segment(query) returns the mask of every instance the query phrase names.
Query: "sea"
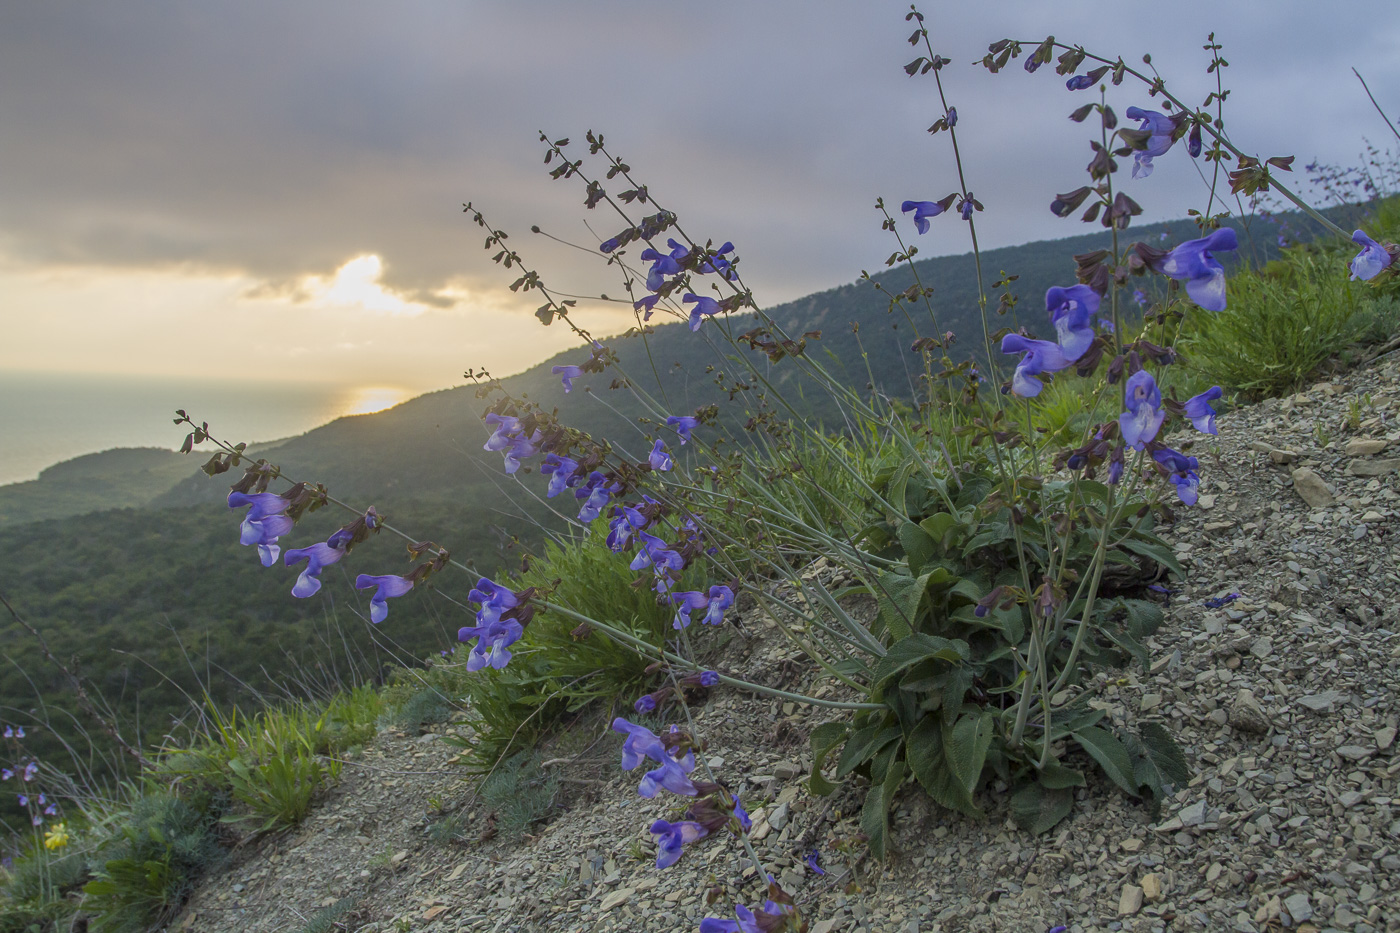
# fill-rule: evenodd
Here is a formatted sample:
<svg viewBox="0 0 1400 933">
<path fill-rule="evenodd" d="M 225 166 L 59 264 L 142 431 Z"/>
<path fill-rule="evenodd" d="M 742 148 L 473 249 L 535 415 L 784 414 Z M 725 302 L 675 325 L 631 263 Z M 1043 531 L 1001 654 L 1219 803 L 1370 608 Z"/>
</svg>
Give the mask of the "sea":
<svg viewBox="0 0 1400 933">
<path fill-rule="evenodd" d="M 204 379 L 0 371 L 0 485 L 36 479 L 42 469 L 64 460 L 117 447 L 157 447 L 178 450 L 189 428 L 173 424 L 175 409 L 185 409 L 194 420 L 208 422 L 215 436 L 233 441 L 264 442 L 298 435 L 343 415 L 384 409 L 417 393 L 394 387 L 367 387 L 308 383 L 277 383 Z"/>
</svg>

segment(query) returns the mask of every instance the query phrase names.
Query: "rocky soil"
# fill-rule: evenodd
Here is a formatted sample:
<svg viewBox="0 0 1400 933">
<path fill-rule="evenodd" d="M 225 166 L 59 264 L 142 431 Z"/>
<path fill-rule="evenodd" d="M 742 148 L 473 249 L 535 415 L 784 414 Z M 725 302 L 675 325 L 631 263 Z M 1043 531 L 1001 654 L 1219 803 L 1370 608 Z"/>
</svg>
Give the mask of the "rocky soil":
<svg viewBox="0 0 1400 933">
<path fill-rule="evenodd" d="M 1400 488 L 1400 358 L 1395 353 L 1294 396 L 1222 416 L 1219 437 L 1196 442 L 1203 485 L 1199 509 L 1181 509 L 1169 537 L 1190 576 L 1170 598 L 1166 623 L 1152 640 L 1153 668 L 1117 670 L 1091 687 L 1116 723 L 1162 720 L 1179 739 L 1196 774 L 1153 821 L 1145 808 L 1092 777 L 1070 817 L 1042 838 L 1022 833 L 1007 820 L 1005 801 L 987 798 L 988 819 L 979 823 L 940 810 L 912 790 L 895 807 L 897 856 L 883 866 L 862 858 L 855 821 L 860 799 L 854 787 L 828 800 L 810 798 L 801 783 L 811 764 L 805 736 L 823 715 L 730 691 L 715 691 L 696 717 L 713 768 L 753 809 L 758 851 L 811 919 L 814 933 L 893 931 L 901 933 L 1039 933 L 1058 923 L 1077 933 L 1104 931 L 1400 931 L 1400 755 L 1396 755 L 1400 650 L 1400 574 L 1396 549 Z M 718 837 L 690 846 L 678 864 L 659 872 L 647 827 L 655 817 L 676 817 L 672 799 L 642 800 L 617 765 L 618 738 L 610 735 L 579 751 L 606 728 L 600 720 L 561 764 L 563 812 L 530 836 L 481 840 L 491 824 L 439 735 L 383 734 L 302 828 L 241 847 L 220 874 L 207 880 L 171 928 L 227 933 L 317 929 L 367 931 L 695 931 L 702 916 L 726 916 L 745 863 L 738 845 Z M 761 681 L 803 687 L 805 675 L 782 638 L 750 615 L 725 659 Z M 455 842 L 433 842 L 433 826 L 450 817 L 461 822 Z M 824 876 L 804 865 L 813 848 L 820 850 Z M 1240 598 L 1214 610 L 1203 601 L 1236 593 Z M 713 907 L 706 907 L 706 891 L 723 888 Z"/>
</svg>

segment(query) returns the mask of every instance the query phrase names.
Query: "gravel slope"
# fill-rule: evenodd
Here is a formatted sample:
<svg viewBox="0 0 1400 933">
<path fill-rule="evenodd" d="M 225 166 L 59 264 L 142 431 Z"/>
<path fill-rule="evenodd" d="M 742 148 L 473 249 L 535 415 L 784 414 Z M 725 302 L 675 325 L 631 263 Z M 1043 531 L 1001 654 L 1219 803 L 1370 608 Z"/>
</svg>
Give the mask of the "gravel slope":
<svg viewBox="0 0 1400 933">
<path fill-rule="evenodd" d="M 854 931 L 1039 933 L 1055 923 L 1075 931 L 1400 931 L 1400 799 L 1396 799 L 1400 589 L 1396 542 L 1400 448 L 1400 359 L 1391 355 L 1305 392 L 1221 417 L 1219 438 L 1196 444 L 1203 482 L 1200 509 L 1182 509 L 1169 535 L 1191 577 L 1171 597 L 1166 623 L 1152 641 L 1154 669 L 1117 671 L 1092 686 L 1115 722 L 1165 721 L 1181 742 L 1196 773 L 1153 824 L 1144 808 L 1093 778 L 1070 818 L 1044 837 L 1030 837 L 1007 822 L 1004 801 L 984 799 L 990 817 L 980 824 L 936 809 L 917 793 L 907 793 L 895 810 L 897 857 L 886 866 L 853 859 L 859 797 L 853 787 L 829 801 L 808 798 L 801 779 L 810 766 L 805 736 L 822 717 L 770 701 L 717 691 L 697 717 L 716 771 L 755 809 L 757 846 L 812 921 L 812 932 Z M 338 930 L 694 931 L 703 915 L 725 916 L 741 866 L 739 846 L 715 838 L 690 846 L 677 866 L 658 872 L 647 827 L 655 817 L 676 817 L 667 800 L 643 801 L 616 765 L 616 740 L 607 737 L 562 771 L 567 810 L 531 838 L 476 840 L 488 821 L 449 762 L 453 750 L 436 737 L 384 734 L 303 828 L 241 848 L 222 873 L 207 880 L 173 928 L 229 933 L 300 930 L 318 909 L 341 903 Z M 751 617 L 725 650 L 727 663 L 766 682 L 804 685 L 777 634 Z M 467 841 L 437 845 L 427 838 L 440 806 L 459 802 Z M 815 846 L 829 874 L 817 877 L 802 864 Z M 1217 610 L 1203 600 L 1234 593 L 1241 597 Z M 706 890 L 725 887 L 713 909 L 705 906 Z"/>
</svg>

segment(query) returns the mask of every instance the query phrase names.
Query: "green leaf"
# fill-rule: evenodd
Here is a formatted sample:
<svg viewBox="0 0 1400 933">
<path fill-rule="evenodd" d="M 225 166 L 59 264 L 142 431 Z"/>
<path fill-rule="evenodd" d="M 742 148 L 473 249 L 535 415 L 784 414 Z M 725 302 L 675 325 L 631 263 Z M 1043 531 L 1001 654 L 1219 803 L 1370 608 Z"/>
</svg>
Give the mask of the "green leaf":
<svg viewBox="0 0 1400 933">
<path fill-rule="evenodd" d="M 913 523 L 905 523 L 899 527 L 898 533 L 900 542 L 906 556 L 911 574 L 918 576 L 927 564 L 936 557 L 934 543 L 930 535 L 918 525 Z"/>
<path fill-rule="evenodd" d="M 905 762 L 898 758 L 889 768 L 882 783 L 872 785 L 863 806 L 860 823 L 862 831 L 866 834 L 871 852 L 877 859 L 884 859 L 889 852 L 889 834 L 888 815 L 895 795 L 907 772 Z"/>
<path fill-rule="evenodd" d="M 893 644 L 877 665 L 873 677 L 873 684 L 878 686 L 907 668 L 924 661 L 936 659 L 952 663 L 960 662 L 968 657 L 969 649 L 966 642 L 916 632 Z"/>
<path fill-rule="evenodd" d="M 1170 570 L 1178 576 L 1184 578 L 1185 574 L 1174 557 L 1175 552 L 1159 539 L 1149 536 L 1148 541 L 1138 537 L 1129 537 L 1120 542 L 1119 546 L 1153 560 Z"/>
<path fill-rule="evenodd" d="M 1161 798 L 1167 785 L 1182 786 L 1190 781 L 1191 771 L 1180 748 L 1165 727 L 1156 722 L 1148 722 L 1139 727 L 1139 738 L 1128 735 L 1126 744 L 1133 762 L 1134 776 L 1140 786 L 1151 787 L 1155 798 Z"/>
<path fill-rule="evenodd" d="M 838 763 L 836 777 L 844 777 L 860 765 L 874 757 L 888 744 L 900 736 L 900 728 L 892 726 L 887 727 L 877 724 L 857 731 L 847 742 Z"/>
<path fill-rule="evenodd" d="M 810 792 L 819 796 L 825 796 L 837 789 L 837 785 L 826 779 L 822 773 L 824 762 L 831 752 L 847 738 L 849 727 L 845 722 L 829 722 L 816 727 L 811 734 L 810 743 L 813 755 L 813 765 L 808 784 Z"/>
<path fill-rule="evenodd" d="M 1154 634 L 1164 621 L 1164 612 L 1158 604 L 1146 600 L 1130 599 L 1117 600 L 1127 612 L 1127 625 L 1129 633 L 1136 639 L 1144 639 Z"/>
<path fill-rule="evenodd" d="M 944 746 L 945 731 L 939 716 L 930 715 L 921 720 L 906 738 L 906 753 L 910 769 L 925 791 L 940 805 L 974 817 L 983 815 L 973 802 L 968 788 L 950 762 Z M 966 757 L 970 758 L 975 749 L 966 749 Z M 982 752 L 985 759 L 985 745 Z"/>
<path fill-rule="evenodd" d="M 1048 789 L 1037 783 L 1031 783 L 1023 787 L 1012 796 L 1010 803 L 1010 816 L 1015 824 L 1029 832 L 1038 835 L 1051 829 L 1071 812 L 1073 801 L 1073 793 L 1067 789 Z"/>
<path fill-rule="evenodd" d="M 945 552 L 951 547 L 954 539 L 961 536 L 963 529 L 963 524 L 954 514 L 947 512 L 939 512 L 923 519 L 919 524 L 922 529 L 929 534 L 938 550 Z"/>
<path fill-rule="evenodd" d="M 924 598 L 927 582 L 923 577 L 915 578 L 904 574 L 884 573 L 879 577 L 880 591 L 878 598 L 881 619 L 893 638 L 898 639 L 907 637 L 913 632 L 920 605 Z"/>
<path fill-rule="evenodd" d="M 942 724 L 945 757 L 953 774 L 965 787 L 970 796 L 976 790 L 992 738 L 995 714 L 989 711 L 976 711 L 962 715 L 951 726 L 946 718 L 949 709 L 945 704 L 945 718 Z"/>
<path fill-rule="evenodd" d="M 1086 782 L 1084 774 L 1076 769 L 1072 769 L 1052 760 L 1036 774 L 1039 785 L 1049 790 L 1057 790 L 1085 786 Z"/>
<path fill-rule="evenodd" d="M 1091 726 L 1072 732 L 1073 736 L 1078 743 L 1100 766 L 1111 780 L 1126 792 L 1134 796 L 1139 795 L 1139 786 L 1133 775 L 1133 766 L 1127 750 L 1121 741 L 1105 729 L 1095 726 Z"/>
</svg>

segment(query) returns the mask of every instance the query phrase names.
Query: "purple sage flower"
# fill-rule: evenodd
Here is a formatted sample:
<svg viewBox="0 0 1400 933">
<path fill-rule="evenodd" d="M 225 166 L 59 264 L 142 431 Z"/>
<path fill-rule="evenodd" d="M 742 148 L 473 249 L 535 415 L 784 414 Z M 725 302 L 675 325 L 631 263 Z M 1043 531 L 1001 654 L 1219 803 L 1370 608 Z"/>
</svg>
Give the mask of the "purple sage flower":
<svg viewBox="0 0 1400 933">
<path fill-rule="evenodd" d="M 1198 497 L 1199 477 L 1195 471 L 1199 464 L 1198 459 L 1168 448 L 1155 450 L 1152 458 L 1169 471 L 1168 478 L 1173 484 L 1182 503 L 1189 506 L 1195 504 Z"/>
<path fill-rule="evenodd" d="M 690 308 L 689 327 L 692 332 L 698 331 L 704 316 L 714 315 L 720 313 L 721 307 L 717 299 L 686 292 L 683 296 L 683 302 L 687 304 L 695 303 L 695 307 Z"/>
<path fill-rule="evenodd" d="M 638 788 L 639 795 L 651 799 L 663 788 L 682 796 L 695 796 L 698 792 L 687 776 L 695 768 L 694 753 L 689 751 L 682 760 L 671 757 L 660 739 L 648 730 L 619 717 L 612 722 L 613 730 L 628 735 L 623 747 L 622 766 L 624 770 L 632 770 L 647 757 L 659 763 L 659 767 L 645 774 Z"/>
<path fill-rule="evenodd" d="M 610 531 L 607 540 L 608 547 L 615 552 L 619 552 L 626 548 L 634 533 L 649 526 L 651 520 L 636 507 L 624 505 L 614 507 L 613 512 L 614 517 L 609 524 Z M 649 503 L 656 501 L 644 496 Z"/>
<path fill-rule="evenodd" d="M 1166 153 L 1173 145 L 1177 122 L 1170 117 L 1158 111 L 1143 110 L 1136 107 L 1129 107 L 1125 113 L 1128 119 L 1141 121 L 1139 130 L 1150 134 L 1146 141 L 1146 148 L 1134 152 L 1135 163 L 1132 172 L 1132 178 L 1146 178 L 1153 172 L 1152 159 Z"/>
<path fill-rule="evenodd" d="M 31 782 L 37 774 L 39 769 L 37 761 L 31 760 L 24 766 L 22 777 L 25 782 Z"/>
<path fill-rule="evenodd" d="M 1196 304 L 1206 310 L 1221 312 L 1226 308 L 1226 279 L 1223 266 L 1212 255 L 1213 251 L 1234 250 L 1238 245 L 1236 233 L 1232 228 L 1222 227 L 1203 238 L 1184 242 L 1155 263 L 1156 270 L 1174 279 L 1185 280 L 1187 293 Z"/>
<path fill-rule="evenodd" d="M 673 461 L 663 441 L 658 439 L 654 443 L 653 448 L 648 457 L 649 464 L 653 470 L 660 472 L 670 471 L 673 467 Z"/>
<path fill-rule="evenodd" d="M 1220 386 L 1214 386 L 1202 393 L 1192 397 L 1185 402 L 1183 407 L 1185 416 L 1191 421 L 1196 430 L 1211 435 L 1219 435 L 1215 419 L 1217 412 L 1209 403 L 1222 397 L 1223 392 Z"/>
<path fill-rule="evenodd" d="M 564 392 L 567 394 L 572 391 L 572 380 L 582 377 L 584 373 L 583 369 L 577 365 L 554 365 L 551 371 L 554 375 L 560 375 Z"/>
<path fill-rule="evenodd" d="M 283 560 L 287 566 L 291 566 L 303 560 L 307 560 L 307 566 L 300 574 L 291 592 L 294 597 L 307 598 L 318 592 L 321 587 L 320 575 L 324 568 L 337 562 L 346 555 L 345 546 L 348 536 L 343 534 L 343 529 L 334 534 L 325 542 L 320 542 L 305 548 L 287 550 Z"/>
<path fill-rule="evenodd" d="M 1046 292 L 1046 306 L 1058 336 L 1058 341 L 1065 359 L 1071 362 L 1078 360 L 1088 349 L 1095 337 L 1091 319 L 1098 312 L 1101 297 L 1087 285 L 1079 284 L 1068 288 L 1052 287 Z"/>
<path fill-rule="evenodd" d="M 285 497 L 270 493 L 247 494 L 231 491 L 227 501 L 230 508 L 250 507 L 240 527 L 240 543 L 245 546 L 256 545 L 261 563 L 265 568 L 275 564 L 281 549 L 277 542 L 281 536 L 290 532 L 294 525 L 293 519 L 283 513 L 292 504 Z"/>
<path fill-rule="evenodd" d="M 702 687 L 711 687 L 715 686 L 720 682 L 718 673 L 714 671 L 703 671 L 700 675 L 700 683 Z"/>
<path fill-rule="evenodd" d="M 552 498 L 558 495 L 567 488 L 575 487 L 582 481 L 582 477 L 578 475 L 580 467 L 578 461 L 571 458 L 551 453 L 545 456 L 540 466 L 540 472 L 551 477 L 547 489 L 547 497 Z"/>
<path fill-rule="evenodd" d="M 1352 280 L 1368 281 L 1374 278 L 1391 264 L 1392 258 L 1387 250 L 1360 230 L 1356 230 L 1352 236 L 1352 241 L 1363 248 L 1349 264 Z"/>
<path fill-rule="evenodd" d="M 634 710 L 641 714 L 653 712 L 657 707 L 657 700 L 653 694 L 647 694 L 639 698 L 634 704 Z"/>
<path fill-rule="evenodd" d="M 493 432 L 482 448 L 489 451 L 500 451 L 509 447 L 513 438 L 520 430 L 519 419 L 512 416 L 501 415 L 493 412 L 486 415 L 484 420 L 487 425 L 493 426 Z"/>
<path fill-rule="evenodd" d="M 733 591 L 726 586 L 717 585 L 710 587 L 708 594 L 695 591 L 672 593 L 671 598 L 678 606 L 677 614 L 672 627 L 679 631 L 691 623 L 691 615 L 694 611 L 704 609 L 706 613 L 702 620 L 705 624 L 716 625 L 722 624 L 724 611 L 733 605 L 734 597 Z"/>
<path fill-rule="evenodd" d="M 514 592 L 488 578 L 482 577 L 468 595 L 468 600 L 480 604 L 481 607 L 477 614 L 478 625 L 486 625 L 500 621 L 503 614 L 519 605 L 518 598 Z"/>
<path fill-rule="evenodd" d="M 515 619 L 487 621 L 474 627 L 462 627 L 458 633 L 459 642 L 465 643 L 473 638 L 477 640 L 469 655 L 466 667 L 468 671 L 474 672 L 489 666 L 495 669 L 504 668 L 513 655 L 508 648 L 523 636 L 523 626 Z M 481 621 L 481 612 L 477 619 Z"/>
<path fill-rule="evenodd" d="M 578 521 L 583 524 L 589 524 L 601 514 L 603 509 L 607 506 L 612 495 L 621 490 L 620 484 L 608 482 L 607 477 L 599 471 L 592 471 L 585 483 L 575 490 L 575 498 L 583 501 L 577 517 Z"/>
<path fill-rule="evenodd" d="M 375 576 L 359 574 L 354 582 L 357 589 L 377 588 L 371 599 L 371 621 L 377 625 L 387 617 L 387 600 L 407 594 L 414 586 L 413 581 L 398 575 L 385 575 Z"/>
<path fill-rule="evenodd" d="M 640 299 L 634 301 L 633 306 L 635 310 L 644 312 L 643 322 L 649 321 L 655 309 L 655 305 L 659 302 L 660 296 L 656 294 L 649 294 Z"/>
<path fill-rule="evenodd" d="M 1141 289 L 1135 289 L 1132 295 L 1132 300 L 1141 307 L 1145 307 L 1148 303 L 1149 299 L 1145 292 Z"/>
<path fill-rule="evenodd" d="M 685 566 L 685 560 L 676 550 L 669 548 L 663 539 L 640 530 L 637 536 L 643 546 L 629 566 L 633 570 L 641 570 L 651 565 L 660 573 L 670 570 L 681 571 Z"/>
<path fill-rule="evenodd" d="M 940 202 L 905 200 L 901 206 L 901 213 L 913 212 L 913 218 L 917 231 L 921 235 L 927 233 L 930 228 L 929 219 L 944 212 L 945 208 Z"/>
<path fill-rule="evenodd" d="M 666 425 L 675 429 L 681 438 L 680 442 L 683 447 L 691 438 L 691 432 L 700 425 L 700 420 L 692 416 L 667 416 Z"/>
<path fill-rule="evenodd" d="M 1166 415 L 1161 409 L 1161 394 L 1151 374 L 1144 369 L 1130 376 L 1125 385 L 1125 410 L 1119 417 L 1119 426 L 1124 442 L 1135 450 L 1142 450 L 1145 444 L 1154 439 Z"/>
<path fill-rule="evenodd" d="M 779 905 L 771 900 L 767 900 L 762 909 L 756 913 L 741 904 L 735 905 L 735 911 L 738 921 L 710 918 L 702 919 L 698 933 L 762 933 L 786 928 L 785 917 L 790 913 L 790 909 Z"/>
<path fill-rule="evenodd" d="M 683 270 L 675 257 L 663 254 L 652 248 L 648 248 L 639 254 L 639 260 L 653 263 L 648 272 L 646 283 L 648 290 L 654 292 L 658 291 L 664 283 L 666 275 L 677 275 Z"/>
<path fill-rule="evenodd" d="M 699 840 L 708 835 L 708 831 L 698 823 L 691 821 L 680 821 L 673 823 L 658 818 L 650 827 L 650 832 L 656 839 L 659 849 L 656 865 L 658 869 L 664 869 L 674 864 L 680 857 L 683 845 Z"/>
<path fill-rule="evenodd" d="M 1043 382 L 1035 377 L 1042 373 L 1059 371 L 1068 367 L 1071 363 L 1057 343 L 1030 338 L 1017 334 L 1008 334 L 1003 338 L 1001 349 L 1004 354 L 1019 352 L 1024 353 L 1013 374 L 1012 393 L 1022 397 L 1036 397 L 1043 388 Z"/>
</svg>

